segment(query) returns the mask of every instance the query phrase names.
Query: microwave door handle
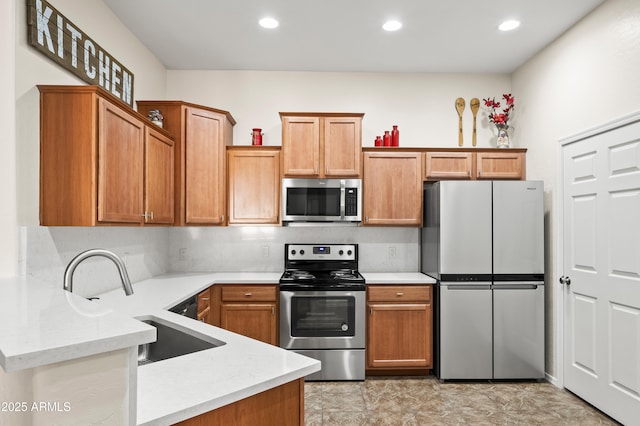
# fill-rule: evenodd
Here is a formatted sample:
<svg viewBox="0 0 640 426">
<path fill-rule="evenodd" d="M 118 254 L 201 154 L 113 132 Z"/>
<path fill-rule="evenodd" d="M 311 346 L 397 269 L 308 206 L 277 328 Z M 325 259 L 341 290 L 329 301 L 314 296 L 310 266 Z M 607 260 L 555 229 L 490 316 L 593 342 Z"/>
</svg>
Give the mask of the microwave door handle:
<svg viewBox="0 0 640 426">
<path fill-rule="evenodd" d="M 340 180 L 340 215 L 342 220 L 344 220 L 345 216 L 345 191 L 346 193 L 345 186 L 345 182 L 344 180 Z"/>
</svg>

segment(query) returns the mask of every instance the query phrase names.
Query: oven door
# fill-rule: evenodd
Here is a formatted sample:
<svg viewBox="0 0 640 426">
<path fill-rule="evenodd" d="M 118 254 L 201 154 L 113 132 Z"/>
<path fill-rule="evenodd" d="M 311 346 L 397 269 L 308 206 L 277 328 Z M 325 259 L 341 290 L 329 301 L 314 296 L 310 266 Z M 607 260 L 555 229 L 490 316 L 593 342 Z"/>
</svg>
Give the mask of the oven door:
<svg viewBox="0 0 640 426">
<path fill-rule="evenodd" d="M 280 347 L 288 349 L 336 349 L 365 348 L 365 291 L 302 291 L 296 290 L 290 291 L 280 290 Z"/>
</svg>

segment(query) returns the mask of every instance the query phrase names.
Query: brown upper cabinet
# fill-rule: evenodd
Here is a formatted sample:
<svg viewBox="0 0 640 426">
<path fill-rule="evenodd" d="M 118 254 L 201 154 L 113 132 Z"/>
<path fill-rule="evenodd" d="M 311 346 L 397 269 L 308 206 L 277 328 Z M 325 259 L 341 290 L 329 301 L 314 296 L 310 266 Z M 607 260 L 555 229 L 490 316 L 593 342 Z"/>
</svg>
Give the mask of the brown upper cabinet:
<svg viewBox="0 0 640 426">
<path fill-rule="evenodd" d="M 173 190 L 174 142 L 166 132 L 156 128 L 142 116 L 102 89 L 96 86 L 38 86 L 40 93 L 40 223 L 44 226 L 92 226 L 106 224 L 173 224 Z"/>
<path fill-rule="evenodd" d="M 466 150 L 457 149 L 453 150 L 429 150 L 425 152 L 424 180 L 433 180 L 466 179 L 470 180 L 483 179 L 501 179 L 522 180 L 526 179 L 526 149 L 488 149 Z"/>
<path fill-rule="evenodd" d="M 409 151 L 394 151 L 378 150 L 364 153 L 363 204 L 363 225 L 411 226 L 420 226 L 422 222 L 422 192 L 423 188 L 422 175 L 422 153 Z"/>
<path fill-rule="evenodd" d="M 318 177 L 322 178 L 343 177 L 359 177 L 361 173 L 362 142 L 361 138 L 363 113 L 307 113 L 281 112 L 282 134 L 283 175 L 289 177 Z"/>
<path fill-rule="evenodd" d="M 146 116 L 149 110 L 159 109 L 163 116 L 163 128 L 175 137 L 175 225 L 226 225 L 226 146 L 233 144 L 233 128 L 235 121 L 230 112 L 180 101 L 137 101 L 138 111 Z"/>
<path fill-rule="evenodd" d="M 240 146 L 227 148 L 228 167 L 229 211 L 229 224 L 279 224 L 281 182 L 280 175 L 280 147 L 275 147 Z"/>
</svg>

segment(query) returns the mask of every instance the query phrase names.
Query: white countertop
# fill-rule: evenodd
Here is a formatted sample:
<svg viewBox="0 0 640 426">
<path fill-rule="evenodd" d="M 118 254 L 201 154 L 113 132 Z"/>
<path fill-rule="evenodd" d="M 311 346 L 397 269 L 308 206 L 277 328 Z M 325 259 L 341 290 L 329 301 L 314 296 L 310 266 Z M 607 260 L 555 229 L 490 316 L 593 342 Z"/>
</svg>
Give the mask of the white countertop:
<svg viewBox="0 0 640 426">
<path fill-rule="evenodd" d="M 116 289 L 99 295 L 101 301 L 112 305 L 120 311 L 133 316 L 146 314 L 150 310 L 167 309 L 196 294 L 214 284 L 277 284 L 282 272 L 276 272 L 224 272 L 222 273 L 172 273 L 154 277 L 134 284 L 134 294 L 126 297 L 121 289 Z"/>
<path fill-rule="evenodd" d="M 419 284 L 423 285 L 428 284 L 435 284 L 436 280 L 420 272 L 386 272 L 382 273 L 378 272 L 361 272 L 367 285 L 372 284 Z"/>
<path fill-rule="evenodd" d="M 47 283 L 27 278 L 20 278 L 0 280 L 0 364 L 6 373 L 156 341 L 156 329 L 133 318 L 154 316 L 174 323 L 189 331 L 206 335 L 226 344 L 218 347 L 138 367 L 137 390 L 137 421 L 139 425 L 165 425 L 174 423 L 229 404 L 321 370 L 319 361 L 163 310 L 209 287 L 212 283 L 277 284 L 281 273 L 233 273 L 167 274 L 133 284 L 134 294 L 126 297 L 121 288 L 100 295 L 100 300 L 90 301 Z"/>
<path fill-rule="evenodd" d="M 133 284 L 134 294 L 126 297 L 120 289 L 100 295 L 99 304 L 116 309 L 135 317 L 155 316 L 172 322 L 224 342 L 222 346 L 138 367 L 138 391 L 137 420 L 139 425 L 171 424 L 229 404 L 320 370 L 319 361 L 200 322 L 164 310 L 214 284 L 277 284 L 281 273 L 206 273 L 202 274 L 169 274 L 153 278 Z"/>
<path fill-rule="evenodd" d="M 222 346 L 138 367 L 138 390 L 137 421 L 138 425 L 167 425 L 196 416 L 305 376 L 320 370 L 320 362 L 310 358 L 200 322 L 165 311 L 160 310 L 152 312 L 153 316 L 163 318 L 224 342 Z"/>
<path fill-rule="evenodd" d="M 0 364 L 7 373 L 129 347 L 149 342 L 156 341 L 156 332 L 154 328 L 133 319 L 128 315 L 100 305 L 63 290 L 61 282 L 59 287 L 35 279 L 18 277 L 0 280 Z"/>
</svg>

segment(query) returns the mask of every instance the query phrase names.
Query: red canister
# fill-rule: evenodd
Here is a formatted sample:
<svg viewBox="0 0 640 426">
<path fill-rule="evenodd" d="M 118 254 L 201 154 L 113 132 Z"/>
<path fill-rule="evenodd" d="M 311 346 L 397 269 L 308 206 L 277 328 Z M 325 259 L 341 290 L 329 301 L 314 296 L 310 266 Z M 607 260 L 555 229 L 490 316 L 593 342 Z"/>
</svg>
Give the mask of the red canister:
<svg viewBox="0 0 640 426">
<path fill-rule="evenodd" d="M 383 145 L 382 137 L 380 136 L 376 136 L 376 138 L 374 142 L 374 146 L 378 147 Z"/>
<path fill-rule="evenodd" d="M 393 129 L 391 132 L 391 146 L 397 147 L 398 145 L 399 147 L 399 133 L 398 126 L 396 125 L 392 125 Z"/>
<path fill-rule="evenodd" d="M 260 128 L 253 128 L 252 131 L 252 145 L 262 145 L 262 137 L 263 135 Z"/>
<path fill-rule="evenodd" d="M 384 130 L 383 141 L 383 145 L 387 147 L 391 146 L 391 136 L 390 131 L 386 130 L 385 132 Z"/>
</svg>

